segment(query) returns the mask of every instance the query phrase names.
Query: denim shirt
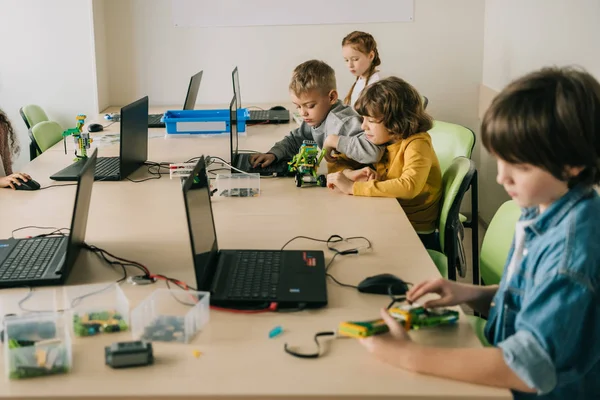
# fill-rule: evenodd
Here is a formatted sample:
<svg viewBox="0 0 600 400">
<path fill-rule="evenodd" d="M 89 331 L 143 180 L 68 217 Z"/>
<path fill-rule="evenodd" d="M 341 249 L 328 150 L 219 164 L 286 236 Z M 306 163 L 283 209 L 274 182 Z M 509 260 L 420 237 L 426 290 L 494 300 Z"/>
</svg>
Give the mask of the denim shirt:
<svg viewBox="0 0 600 400">
<path fill-rule="evenodd" d="M 537 208 L 524 209 L 520 221 L 532 220 L 525 228 L 524 250 L 520 261 L 508 281 L 506 267 L 497 292 L 492 302 L 485 333 L 488 341 L 502 350 L 505 362 L 523 382 L 536 390 L 537 395 L 513 391 L 514 399 L 562 399 L 575 400 L 600 399 L 600 196 L 592 189 L 576 186 L 540 214 Z M 506 264 L 510 264 L 514 250 L 514 243 Z"/>
</svg>

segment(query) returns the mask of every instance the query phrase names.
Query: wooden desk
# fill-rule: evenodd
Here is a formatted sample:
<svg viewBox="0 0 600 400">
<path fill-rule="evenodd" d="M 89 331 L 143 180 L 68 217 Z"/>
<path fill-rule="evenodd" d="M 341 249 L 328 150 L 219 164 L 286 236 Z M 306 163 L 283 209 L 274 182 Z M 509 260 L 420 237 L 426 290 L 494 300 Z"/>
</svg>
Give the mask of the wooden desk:
<svg viewBox="0 0 600 400">
<path fill-rule="evenodd" d="M 314 332 L 335 329 L 340 321 L 374 318 L 389 301 L 385 296 L 359 294 L 356 290 L 340 287 L 328 281 L 329 306 L 323 310 L 249 315 L 212 311 L 209 325 L 189 344 L 154 343 L 156 362 L 153 366 L 134 369 L 114 370 L 104 365 L 103 347 L 115 341 L 131 340 L 129 333 L 73 339 L 73 371 L 66 375 L 7 382 L 0 384 L 0 398 L 45 398 L 131 399 L 141 397 L 153 399 L 235 398 L 270 399 L 289 397 L 319 399 L 375 398 L 432 399 L 509 399 L 510 392 L 413 374 L 390 367 L 371 357 L 354 339 L 331 340 L 327 355 L 315 360 L 296 359 L 283 352 L 284 342 L 311 352 Z M 214 198 L 213 208 L 220 247 L 277 249 L 296 234 L 324 238 L 335 233 L 345 236 L 366 236 L 373 242 L 373 252 L 357 256 L 337 257 L 330 270 L 340 281 L 355 284 L 367 276 L 389 271 L 411 282 L 440 276 L 395 199 L 365 198 L 346 196 L 318 187 L 296 188 L 291 179 L 261 179 L 262 195 L 257 198 Z M 166 177 L 137 184 L 129 182 L 95 182 L 85 241 L 146 265 L 153 272 L 195 283 L 180 182 Z M 0 194 L 0 237 L 9 237 L 13 229 L 28 225 L 69 227 L 75 186 L 30 192 L 3 190 Z M 179 162 L 204 153 L 229 158 L 229 137 L 205 138 L 154 138 L 149 141 L 149 160 Z M 481 345 L 464 317 L 456 327 L 412 332 L 411 336 L 420 343 L 453 347 L 475 347 Z M 89 252 L 83 252 L 68 281 L 68 285 L 116 280 L 121 276 Z M 25 170 L 44 187 L 54 183 L 47 177 L 71 162 L 72 156 L 65 156 L 60 143 L 26 166 Z M 240 148 L 264 151 L 294 126 L 290 125 L 249 127 L 247 136 L 240 139 Z M 154 289 L 165 287 L 164 282 L 149 286 L 122 285 L 133 308 Z M 321 243 L 298 240 L 288 248 L 323 249 L 328 261 L 332 256 Z M 275 339 L 268 339 L 268 332 L 276 325 L 284 326 L 285 332 Z M 118 155 L 118 145 L 100 148 L 99 156 Z M 147 177 L 143 167 L 132 175 L 133 180 Z M 204 354 L 198 360 L 191 355 L 195 348 Z M 109 127 L 108 132 L 118 132 L 119 123 Z M 20 288 L 3 292 L 25 292 Z M 3 380 L 5 372 L 3 364 L 0 369 Z"/>
</svg>

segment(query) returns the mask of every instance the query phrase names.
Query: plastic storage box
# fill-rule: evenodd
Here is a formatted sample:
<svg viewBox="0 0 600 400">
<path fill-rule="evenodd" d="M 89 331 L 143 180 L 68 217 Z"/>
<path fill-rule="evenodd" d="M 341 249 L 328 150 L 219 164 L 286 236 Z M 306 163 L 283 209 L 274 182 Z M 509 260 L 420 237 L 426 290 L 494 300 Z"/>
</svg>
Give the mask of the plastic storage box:
<svg viewBox="0 0 600 400">
<path fill-rule="evenodd" d="M 209 303 L 210 293 L 187 290 L 156 289 L 151 295 L 132 311 L 131 317 L 133 338 L 141 340 L 188 343 L 209 321 Z"/>
<path fill-rule="evenodd" d="M 70 372 L 72 365 L 72 358 L 71 339 L 63 316 L 56 312 L 48 313 L 34 313 L 18 316 L 19 315 L 4 317 L 3 332 L 5 363 L 6 374 L 9 379 L 21 379 L 65 373 Z"/>
<path fill-rule="evenodd" d="M 120 287 L 117 283 L 102 283 L 97 284 L 70 286 L 64 287 L 65 307 L 70 312 L 68 313 L 75 336 L 93 336 L 102 333 L 108 333 L 126 331 L 129 329 L 129 301 Z"/>
<path fill-rule="evenodd" d="M 229 109 L 217 109 L 215 110 L 170 110 L 165 113 L 163 117 L 165 124 L 167 134 L 221 134 L 230 132 L 230 125 L 231 121 Z M 245 132 L 246 123 L 245 122 L 249 117 L 249 112 L 245 109 L 240 109 L 237 113 L 238 118 L 237 125 L 238 132 Z"/>
<path fill-rule="evenodd" d="M 260 195 L 260 174 L 257 173 L 247 174 L 238 173 L 240 174 L 218 174 L 216 180 L 217 196 L 232 197 L 255 197 Z"/>
</svg>

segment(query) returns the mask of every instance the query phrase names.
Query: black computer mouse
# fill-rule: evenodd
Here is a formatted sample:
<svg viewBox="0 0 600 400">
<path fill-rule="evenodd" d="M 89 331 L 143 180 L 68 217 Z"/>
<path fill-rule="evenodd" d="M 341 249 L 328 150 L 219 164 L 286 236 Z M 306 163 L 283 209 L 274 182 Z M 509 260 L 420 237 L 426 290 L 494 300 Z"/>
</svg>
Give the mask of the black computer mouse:
<svg viewBox="0 0 600 400">
<path fill-rule="evenodd" d="M 408 284 L 401 279 L 389 273 L 385 273 L 369 277 L 360 282 L 357 287 L 360 292 L 365 293 L 388 295 L 390 286 L 392 294 L 397 295 L 404 295 L 408 289 Z"/>
<path fill-rule="evenodd" d="M 103 131 L 103 125 L 95 123 L 88 125 L 88 131 L 91 132 L 96 132 Z"/>
<path fill-rule="evenodd" d="M 274 106 L 269 109 L 271 110 L 288 110 L 284 107 L 279 105 L 275 106 Z"/>
<path fill-rule="evenodd" d="M 40 189 L 40 187 L 39 183 L 38 183 L 32 179 L 25 181 L 19 178 L 17 178 L 20 184 L 15 184 L 15 189 L 18 190 L 36 190 Z"/>
</svg>

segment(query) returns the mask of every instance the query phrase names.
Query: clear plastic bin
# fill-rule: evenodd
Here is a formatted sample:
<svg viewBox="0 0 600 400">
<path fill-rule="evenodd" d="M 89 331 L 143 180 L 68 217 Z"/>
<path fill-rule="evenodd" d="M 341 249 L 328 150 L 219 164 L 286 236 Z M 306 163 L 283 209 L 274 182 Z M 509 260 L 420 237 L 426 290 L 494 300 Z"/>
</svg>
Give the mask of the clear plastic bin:
<svg viewBox="0 0 600 400">
<path fill-rule="evenodd" d="M 71 339 L 63 316 L 56 312 L 48 313 L 35 313 L 19 316 L 9 316 L 4 318 L 3 333 L 6 376 L 10 379 L 21 379 L 67 373 L 72 369 L 72 358 Z"/>
<path fill-rule="evenodd" d="M 65 309 L 69 310 L 68 314 L 71 322 L 72 329 L 75 335 L 80 337 L 85 336 L 94 336 L 103 333 L 109 333 L 125 331 L 129 330 L 129 302 L 121 288 L 117 283 L 103 283 L 97 284 L 70 286 L 64 287 L 65 305 Z"/>
<path fill-rule="evenodd" d="M 142 340 L 187 343 L 209 322 L 209 303 L 210 293 L 205 292 L 163 289 L 157 289 L 132 311 L 131 317 L 133 338 Z"/>
<path fill-rule="evenodd" d="M 217 189 L 216 196 L 232 197 L 256 197 L 260 195 L 260 174 L 256 173 L 248 174 L 237 173 L 239 174 L 218 174 L 216 180 L 216 187 Z"/>
</svg>

